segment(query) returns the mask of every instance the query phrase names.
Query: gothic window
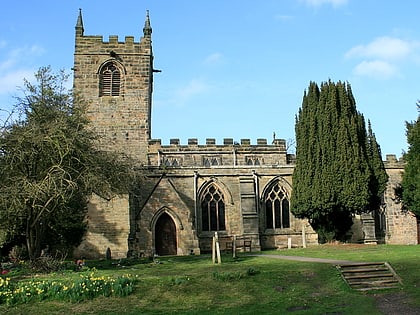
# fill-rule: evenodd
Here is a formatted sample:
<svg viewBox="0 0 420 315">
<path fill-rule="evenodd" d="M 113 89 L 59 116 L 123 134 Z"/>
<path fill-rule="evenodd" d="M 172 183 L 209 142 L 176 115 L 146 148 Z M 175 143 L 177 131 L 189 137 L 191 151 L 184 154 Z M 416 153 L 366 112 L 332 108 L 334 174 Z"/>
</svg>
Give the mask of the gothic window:
<svg viewBox="0 0 420 315">
<path fill-rule="evenodd" d="M 225 206 L 224 197 L 221 191 L 213 184 L 207 187 L 203 193 L 201 199 L 202 221 L 202 231 L 221 231 L 226 229 L 225 222 Z"/>
<path fill-rule="evenodd" d="M 271 229 L 290 228 L 290 222 L 289 201 L 286 194 L 284 190 L 280 186 L 278 181 L 268 190 L 264 198 L 265 212 L 265 225 L 267 229 Z"/>
<path fill-rule="evenodd" d="M 100 75 L 100 96 L 119 96 L 120 92 L 121 74 L 118 68 L 111 62 L 107 63 L 101 70 Z"/>
</svg>

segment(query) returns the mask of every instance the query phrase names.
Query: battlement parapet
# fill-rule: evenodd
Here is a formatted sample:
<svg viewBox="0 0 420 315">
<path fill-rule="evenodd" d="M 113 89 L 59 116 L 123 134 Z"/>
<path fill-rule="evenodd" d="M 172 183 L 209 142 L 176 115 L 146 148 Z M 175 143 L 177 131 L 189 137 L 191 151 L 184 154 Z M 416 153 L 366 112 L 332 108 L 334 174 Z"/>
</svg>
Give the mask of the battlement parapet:
<svg viewBox="0 0 420 315">
<path fill-rule="evenodd" d="M 405 165 L 405 160 L 404 162 L 403 158 L 397 159 L 396 155 L 394 154 L 387 154 L 386 157 L 385 161 L 383 161 L 384 165 L 385 168 L 388 169 L 392 168 L 403 169 Z"/>
<path fill-rule="evenodd" d="M 286 153 L 286 141 L 282 139 L 275 139 L 271 144 L 267 144 L 267 139 L 257 139 L 257 144 L 251 144 L 250 139 L 241 139 L 239 143 L 230 138 L 223 139 L 223 144 L 217 144 L 215 138 L 207 138 L 205 144 L 199 144 L 198 138 L 190 138 L 186 145 L 180 144 L 179 139 L 170 139 L 170 145 L 162 145 L 161 139 L 151 139 L 148 143 L 148 157 L 149 165 L 173 167 L 214 167 L 230 165 L 239 166 L 276 166 L 292 164 L 294 159 Z"/>
<path fill-rule="evenodd" d="M 95 52 L 101 54 L 109 54 L 110 50 L 116 51 L 116 53 L 124 55 L 125 54 L 134 54 L 142 52 L 147 53 L 151 53 L 149 51 L 150 39 L 143 37 L 140 38 L 140 41 L 136 42 L 134 36 L 125 36 L 124 41 L 119 41 L 119 37 L 116 35 L 111 35 L 108 37 L 108 41 L 104 41 L 104 37 L 101 35 L 90 35 L 86 36 L 76 37 L 76 41 L 75 54 L 82 53 Z"/>
<path fill-rule="evenodd" d="M 215 146 L 220 148 L 223 147 L 259 147 L 275 147 L 279 149 L 286 149 L 286 141 L 283 139 L 274 139 L 272 143 L 270 144 L 267 143 L 267 139 L 262 138 L 258 138 L 256 144 L 252 144 L 250 139 L 241 139 L 239 143 L 232 138 L 224 138 L 222 144 L 217 144 L 216 139 L 214 138 L 206 138 L 205 144 L 199 144 L 198 138 L 189 138 L 186 145 L 181 144 L 180 140 L 177 138 L 171 138 L 169 144 L 170 145 L 162 145 L 161 139 L 153 139 L 149 140 L 149 145 L 154 146 L 158 146 L 163 148 L 172 147 L 176 146 L 186 148 L 184 147 L 190 146 L 196 148 L 196 146 L 201 147 L 210 147 Z"/>
</svg>

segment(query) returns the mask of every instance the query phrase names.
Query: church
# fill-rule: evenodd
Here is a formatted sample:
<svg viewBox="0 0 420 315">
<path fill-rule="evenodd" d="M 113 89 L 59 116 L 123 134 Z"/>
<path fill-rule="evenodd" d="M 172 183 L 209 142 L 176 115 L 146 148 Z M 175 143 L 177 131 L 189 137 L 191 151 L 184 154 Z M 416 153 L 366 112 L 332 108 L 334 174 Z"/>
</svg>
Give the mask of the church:
<svg viewBox="0 0 420 315">
<path fill-rule="evenodd" d="M 105 41 L 102 36 L 85 35 L 82 14 L 80 10 L 75 29 L 74 76 L 74 92 L 88 103 L 88 116 L 94 129 L 100 136 L 100 148 L 123 153 L 135 159 L 145 177 L 137 195 L 116 196 L 109 201 L 93 195 L 89 203 L 87 218 L 88 229 L 81 244 L 75 250 L 74 255 L 89 258 L 103 258 L 108 252 L 115 258 L 134 256 L 202 254 L 211 250 L 212 239 L 216 232 L 224 249 L 228 249 L 232 239 L 236 238 L 243 250 L 257 251 L 318 244 L 318 236 L 306 220 L 295 218 L 290 211 L 290 197 L 293 192 L 294 155 L 287 153 L 285 139 L 258 139 L 254 144 L 248 139 L 235 140 L 226 137 L 221 144 L 208 137 L 204 143 L 198 143 L 196 138 L 188 139 L 188 143 L 182 143 L 177 139 L 171 139 L 169 144 L 162 144 L 160 140 L 151 138 L 151 117 L 154 70 L 153 66 L 152 29 L 148 12 L 144 24 L 143 35 L 137 42 L 133 36 L 126 36 L 123 41 L 112 35 Z M 416 219 L 410 212 L 403 211 L 394 191 L 401 179 L 404 164 L 391 154 L 384 163 L 389 177 L 388 187 L 385 193 L 383 206 L 380 210 L 355 217 L 351 237 L 352 242 L 367 243 L 418 244 L 418 227 Z"/>
</svg>

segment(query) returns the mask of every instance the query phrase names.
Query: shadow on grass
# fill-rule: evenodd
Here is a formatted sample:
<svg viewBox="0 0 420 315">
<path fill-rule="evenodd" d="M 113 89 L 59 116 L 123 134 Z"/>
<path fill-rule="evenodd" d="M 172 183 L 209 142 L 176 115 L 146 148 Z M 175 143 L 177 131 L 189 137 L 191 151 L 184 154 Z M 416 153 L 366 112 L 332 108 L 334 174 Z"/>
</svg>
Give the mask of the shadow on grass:
<svg viewBox="0 0 420 315">
<path fill-rule="evenodd" d="M 193 264 L 212 263 L 212 256 L 209 254 L 204 254 L 202 255 L 176 256 L 163 256 L 139 258 L 129 258 L 106 260 L 86 260 L 86 267 L 90 268 L 94 268 L 98 270 L 112 270 L 135 266 L 138 265 L 153 264 L 157 264 L 180 263 L 184 264 L 186 263 Z M 222 263 L 237 263 L 246 261 L 254 258 L 255 257 L 244 255 L 239 255 L 234 258 L 229 254 L 223 254 L 221 260 L 222 258 Z"/>
</svg>

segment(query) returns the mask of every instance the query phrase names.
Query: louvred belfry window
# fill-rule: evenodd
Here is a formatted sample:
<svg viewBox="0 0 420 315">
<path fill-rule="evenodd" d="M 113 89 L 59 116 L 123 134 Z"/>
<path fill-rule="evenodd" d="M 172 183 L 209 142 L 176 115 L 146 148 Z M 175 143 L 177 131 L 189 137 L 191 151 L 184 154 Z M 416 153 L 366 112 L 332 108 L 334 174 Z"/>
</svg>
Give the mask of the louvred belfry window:
<svg viewBox="0 0 420 315">
<path fill-rule="evenodd" d="M 119 70 L 113 63 L 109 63 L 102 68 L 100 76 L 100 96 L 120 96 L 120 91 L 121 75 Z"/>
</svg>

